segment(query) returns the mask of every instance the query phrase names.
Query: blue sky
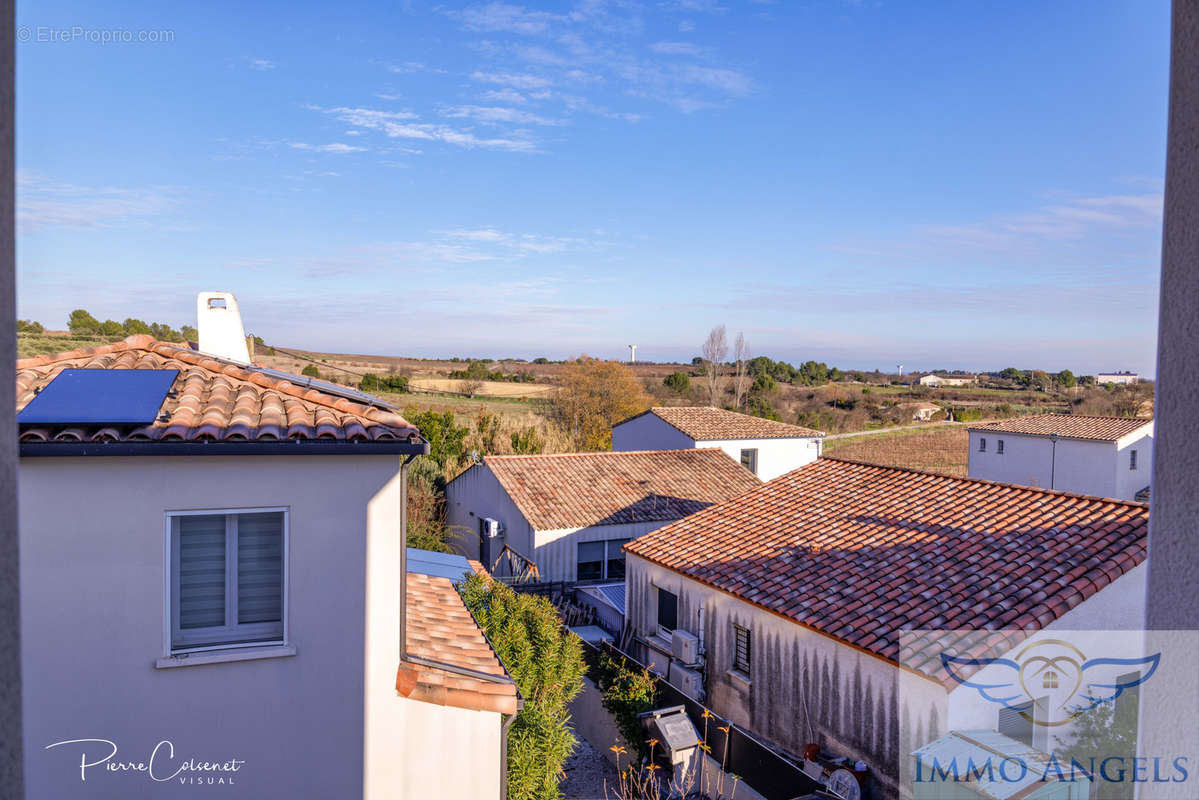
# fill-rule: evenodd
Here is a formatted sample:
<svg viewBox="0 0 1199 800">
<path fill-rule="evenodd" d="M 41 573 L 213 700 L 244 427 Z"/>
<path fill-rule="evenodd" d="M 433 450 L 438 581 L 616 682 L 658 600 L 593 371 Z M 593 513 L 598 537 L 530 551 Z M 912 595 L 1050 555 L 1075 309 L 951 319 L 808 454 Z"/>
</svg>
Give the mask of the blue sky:
<svg viewBox="0 0 1199 800">
<path fill-rule="evenodd" d="M 430 5 L 413 1 L 378 6 L 322 3 L 170 4 L 19 3 L 18 17 L 19 313 L 57 327 L 79 305 L 99 316 L 191 322 L 197 290 L 231 290 L 239 296 L 247 329 L 281 344 L 317 349 L 424 356 L 625 356 L 630 342 L 646 360 L 690 359 L 713 324 L 744 332 L 754 353 L 790 360 L 818 359 L 850 368 L 1023 367 L 1153 371 L 1167 88 L 1168 5 L 1165 1 L 1110 3 L 737 2 L 733 0 Z M 91 40 L 113 29 L 148 34 L 167 41 L 103 43 Z"/>
</svg>

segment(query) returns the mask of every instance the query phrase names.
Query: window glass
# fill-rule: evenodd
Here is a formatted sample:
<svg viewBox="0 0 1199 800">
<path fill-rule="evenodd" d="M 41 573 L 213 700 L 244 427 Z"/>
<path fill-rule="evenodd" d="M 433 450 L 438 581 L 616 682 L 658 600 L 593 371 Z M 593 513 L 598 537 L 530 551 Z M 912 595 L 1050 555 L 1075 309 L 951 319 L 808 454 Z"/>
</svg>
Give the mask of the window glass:
<svg viewBox="0 0 1199 800">
<path fill-rule="evenodd" d="M 605 579 L 616 581 L 625 580 L 625 558 L 621 548 L 631 539 L 616 539 L 607 541 L 607 558 Z"/>
<path fill-rule="evenodd" d="M 751 635 L 749 629 L 733 624 L 734 636 L 733 663 L 733 669 L 741 672 L 748 676 L 750 671 L 751 645 Z"/>
<path fill-rule="evenodd" d="M 580 542 L 577 547 L 578 558 L 577 573 L 577 580 L 598 580 L 603 578 L 603 572 L 605 556 L 605 542 L 599 541 L 597 542 Z"/>
<path fill-rule="evenodd" d="M 740 452 L 740 461 L 743 466 L 755 475 L 757 474 L 757 459 L 758 449 L 742 449 Z"/>
<path fill-rule="evenodd" d="M 226 523 L 224 514 L 179 517 L 178 551 L 180 556 L 176 590 L 178 598 L 179 626 L 184 629 L 206 628 L 224 625 L 226 608 Z"/>
<path fill-rule="evenodd" d="M 677 596 L 665 589 L 657 588 L 658 599 L 657 622 L 659 628 L 672 632 L 677 626 Z"/>
</svg>

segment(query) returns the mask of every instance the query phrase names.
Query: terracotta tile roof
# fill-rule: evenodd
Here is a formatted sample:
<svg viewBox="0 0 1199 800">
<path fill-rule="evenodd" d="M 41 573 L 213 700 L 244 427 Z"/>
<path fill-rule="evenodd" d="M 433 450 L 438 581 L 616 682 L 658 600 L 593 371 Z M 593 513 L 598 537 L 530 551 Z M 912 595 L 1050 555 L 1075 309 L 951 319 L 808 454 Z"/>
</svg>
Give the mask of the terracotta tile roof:
<svg viewBox="0 0 1199 800">
<path fill-rule="evenodd" d="M 449 579 L 409 572 L 407 579 L 407 649 L 413 656 L 440 661 L 455 666 L 502 677 L 507 674 Z M 400 695 L 413 700 L 476 710 L 513 714 L 517 712 L 517 696 L 514 684 L 492 682 L 431 667 L 403 662 L 397 671 L 396 690 Z"/>
<path fill-rule="evenodd" d="M 17 361 L 16 400 L 18 412 L 64 368 L 113 369 L 174 369 L 180 372 L 160 410 L 160 420 L 132 430 L 98 426 L 91 428 L 34 426 L 21 428 L 21 442 L 140 441 L 177 441 L 200 440 L 225 441 L 303 440 L 392 441 L 420 435 L 417 429 L 396 413 L 302 385 L 307 379 L 297 376 L 295 383 L 206 355 L 179 345 L 160 342 L 147 335 L 135 335 L 114 344 Z"/>
<path fill-rule="evenodd" d="M 1081 439 L 1115 441 L 1153 422 L 1153 418 L 1139 417 L 1112 417 L 1057 414 L 1045 414 L 1036 416 L 1001 421 L 968 427 L 972 431 L 1005 433 L 1046 436 L 1056 434 L 1061 437 Z"/>
<path fill-rule="evenodd" d="M 726 503 L 712 507 L 631 541 L 624 550 L 896 663 L 899 631 L 927 629 L 1041 629 L 1145 560 L 1148 508 L 1139 504 L 826 458 L 822 458 Z"/>
<path fill-rule="evenodd" d="M 691 407 L 654 407 L 643 413 L 656 415 L 694 440 L 797 438 L 821 437 L 824 433 L 808 428 L 712 407 L 695 406 Z"/>
<path fill-rule="evenodd" d="M 472 469 L 489 468 L 534 530 L 560 530 L 595 525 L 674 520 L 762 485 L 757 478 L 719 449 L 701 449 L 611 452 L 516 456 L 488 456 Z"/>
</svg>

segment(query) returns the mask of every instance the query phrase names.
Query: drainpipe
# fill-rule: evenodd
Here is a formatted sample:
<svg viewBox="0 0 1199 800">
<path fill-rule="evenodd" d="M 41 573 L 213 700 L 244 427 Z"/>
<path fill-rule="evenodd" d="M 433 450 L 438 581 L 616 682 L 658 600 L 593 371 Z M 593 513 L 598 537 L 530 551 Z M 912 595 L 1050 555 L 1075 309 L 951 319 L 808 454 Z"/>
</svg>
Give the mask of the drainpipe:
<svg viewBox="0 0 1199 800">
<path fill-rule="evenodd" d="M 1054 433 L 1050 436 L 1052 445 L 1051 456 L 1051 477 L 1050 488 L 1051 490 L 1055 489 L 1055 478 L 1056 456 L 1056 445 L 1058 438 L 1058 434 Z"/>
</svg>

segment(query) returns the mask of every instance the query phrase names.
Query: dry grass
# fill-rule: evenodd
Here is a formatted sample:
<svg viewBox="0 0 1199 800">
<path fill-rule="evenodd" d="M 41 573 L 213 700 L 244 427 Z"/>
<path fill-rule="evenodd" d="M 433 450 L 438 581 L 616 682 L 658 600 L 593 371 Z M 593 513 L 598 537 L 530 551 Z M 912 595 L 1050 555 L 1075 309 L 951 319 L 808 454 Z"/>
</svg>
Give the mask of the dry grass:
<svg viewBox="0 0 1199 800">
<path fill-rule="evenodd" d="M 828 440 L 823 451 L 826 455 L 883 465 L 923 470 L 964 477 L 968 474 L 969 434 L 964 426 L 931 428 L 926 430 L 900 431 Z"/>
<path fill-rule="evenodd" d="M 528 399 L 546 397 L 553 391 L 554 387 L 548 384 L 489 381 L 474 381 L 477 386 L 472 394 L 481 396 L 507 398 L 523 398 Z M 459 379 L 445 379 L 415 378 L 410 381 L 412 389 L 459 394 L 465 393 L 471 381 Z"/>
</svg>

